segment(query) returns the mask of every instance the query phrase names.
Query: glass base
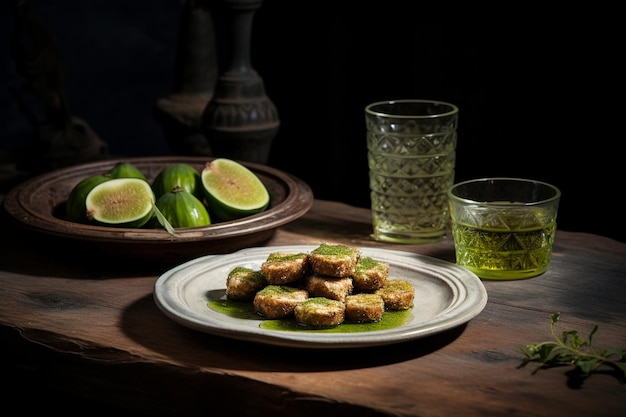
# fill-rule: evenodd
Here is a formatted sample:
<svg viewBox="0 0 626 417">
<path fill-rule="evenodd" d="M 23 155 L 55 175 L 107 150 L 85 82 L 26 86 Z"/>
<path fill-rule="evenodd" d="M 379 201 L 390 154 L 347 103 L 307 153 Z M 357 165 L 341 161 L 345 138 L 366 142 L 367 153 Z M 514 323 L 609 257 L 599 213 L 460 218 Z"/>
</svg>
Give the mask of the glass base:
<svg viewBox="0 0 626 417">
<path fill-rule="evenodd" d="M 475 274 L 480 278 L 486 280 L 521 280 L 536 277 L 543 274 L 547 271 L 547 267 L 543 268 L 538 268 L 526 270 L 488 270 L 462 265 L 457 263 L 458 265 L 467 269 Z"/>
<path fill-rule="evenodd" d="M 446 231 L 443 231 L 443 233 L 418 235 L 414 234 L 398 233 L 382 232 L 374 229 L 374 233 L 370 236 L 376 241 L 401 244 L 426 244 L 438 242 L 446 238 Z"/>
</svg>

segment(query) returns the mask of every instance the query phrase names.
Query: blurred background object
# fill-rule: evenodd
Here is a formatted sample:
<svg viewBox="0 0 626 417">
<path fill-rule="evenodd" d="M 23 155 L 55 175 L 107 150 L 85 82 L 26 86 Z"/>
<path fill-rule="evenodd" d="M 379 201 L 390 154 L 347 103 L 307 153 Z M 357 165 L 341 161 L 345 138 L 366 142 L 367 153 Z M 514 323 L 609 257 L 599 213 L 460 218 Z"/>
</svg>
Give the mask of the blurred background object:
<svg viewBox="0 0 626 417">
<path fill-rule="evenodd" d="M 218 74 L 217 50 L 213 17 L 203 2 L 192 0 L 181 0 L 180 16 L 178 22 L 175 66 L 174 66 L 172 91 L 155 102 L 154 108 L 155 118 L 163 128 L 165 141 L 175 154 L 184 155 L 211 155 L 210 145 L 202 130 L 202 115 L 208 102 L 212 99 Z"/>
<path fill-rule="evenodd" d="M 254 15 L 262 4 L 262 0 L 224 0 L 209 2 L 222 7 L 212 7 L 214 20 L 224 21 L 227 29 L 221 38 L 220 45 L 226 46 L 227 60 L 221 62 L 223 68 L 217 80 L 214 97 L 208 104 L 202 116 L 203 131 L 210 145 L 213 154 L 228 158 L 264 164 L 268 162 L 271 145 L 278 131 L 280 123 L 276 107 L 266 93 L 263 79 L 254 69 L 251 62 L 251 40 Z"/>
<path fill-rule="evenodd" d="M 591 232 L 626 241 L 626 227 L 611 215 L 618 205 L 606 190 L 622 181 L 619 126 L 624 106 L 620 101 L 623 67 L 618 53 L 606 53 L 621 50 L 621 37 L 616 27 L 586 30 L 579 27 L 501 24 L 488 26 L 451 28 L 447 25 L 423 25 L 406 3 L 391 1 L 384 7 L 344 5 L 328 2 L 306 3 L 265 0 L 255 13 L 251 31 L 250 60 L 280 116 L 280 126 L 272 145 L 267 164 L 302 178 L 313 188 L 316 198 L 337 200 L 362 207 L 370 206 L 364 120 L 364 105 L 379 100 L 410 98 L 436 99 L 456 103 L 460 109 L 456 171 L 457 181 L 488 176 L 515 176 L 542 180 L 558 186 L 563 191 L 557 226 L 565 230 Z M 83 2 L 76 0 L 29 0 L 30 7 L 46 21 L 55 35 L 62 58 L 65 98 L 74 115 L 85 121 L 116 157 L 178 154 L 170 145 L 163 128 L 153 113 L 155 102 L 173 91 L 182 2 L 169 0 L 112 0 L 105 2 Z M 10 89 L 23 81 L 11 56 L 10 40 L 14 22 L 6 5 L 0 16 L 3 87 L 0 91 L 0 146 L 5 167 L 11 161 L 17 148 L 28 142 L 34 131 Z M 220 74 L 229 61 L 223 45 L 217 40 L 216 52 Z M 227 30 L 225 20 L 213 20 L 216 35 Z M 537 106 L 539 96 L 544 104 Z"/>
<path fill-rule="evenodd" d="M 39 16 L 37 12 L 30 8 L 26 0 L 12 0 L 11 9 L 13 20 L 13 29 L 11 35 L 11 56 L 15 71 L 21 82 L 8 86 L 24 119 L 30 123 L 31 132 L 24 142 L 22 147 L 15 155 L 17 169 L 33 173 L 43 173 L 54 169 L 79 163 L 92 161 L 107 154 L 107 146 L 90 127 L 87 122 L 71 114 L 65 95 L 64 86 L 64 70 L 54 31 L 46 21 Z"/>
</svg>

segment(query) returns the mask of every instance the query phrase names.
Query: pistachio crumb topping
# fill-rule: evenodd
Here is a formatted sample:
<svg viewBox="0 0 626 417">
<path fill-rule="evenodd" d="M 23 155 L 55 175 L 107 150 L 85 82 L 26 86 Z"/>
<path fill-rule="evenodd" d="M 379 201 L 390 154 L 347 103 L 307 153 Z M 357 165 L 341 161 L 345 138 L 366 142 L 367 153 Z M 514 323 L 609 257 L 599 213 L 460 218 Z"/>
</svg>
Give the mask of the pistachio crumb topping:
<svg viewBox="0 0 626 417">
<path fill-rule="evenodd" d="M 315 304 L 327 306 L 328 305 L 337 305 L 342 302 L 324 297 L 313 297 L 301 302 L 304 304 Z"/>
<path fill-rule="evenodd" d="M 366 270 L 374 268 L 382 265 L 380 261 L 377 261 L 370 257 L 361 257 L 358 262 L 356 266 L 357 270 Z"/>
<path fill-rule="evenodd" d="M 294 287 L 285 286 L 281 285 L 269 285 L 267 286 L 260 291 L 267 294 L 291 294 L 295 292 L 302 291 Z"/>
<path fill-rule="evenodd" d="M 254 272 L 254 270 L 250 268 L 241 266 L 236 266 L 231 272 L 230 274 L 232 275 L 242 273 Z"/>
<path fill-rule="evenodd" d="M 334 244 L 323 243 L 311 252 L 319 255 L 342 256 L 351 256 L 358 253 L 358 249 L 353 248 L 345 245 L 338 244 L 334 245 Z"/>
<path fill-rule="evenodd" d="M 304 253 L 289 253 L 273 252 L 275 253 L 270 253 L 268 256 L 267 261 L 289 261 L 298 260 L 304 258 L 306 258 L 308 255 Z"/>
</svg>

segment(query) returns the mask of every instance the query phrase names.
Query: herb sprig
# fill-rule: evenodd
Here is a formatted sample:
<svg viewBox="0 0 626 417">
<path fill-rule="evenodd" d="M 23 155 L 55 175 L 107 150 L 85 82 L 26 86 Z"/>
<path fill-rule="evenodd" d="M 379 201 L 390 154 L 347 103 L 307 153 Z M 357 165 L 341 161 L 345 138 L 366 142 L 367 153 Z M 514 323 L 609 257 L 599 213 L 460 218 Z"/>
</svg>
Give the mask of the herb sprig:
<svg viewBox="0 0 626 417">
<path fill-rule="evenodd" d="M 539 343 L 526 344 L 517 346 L 524 355 L 523 361 L 519 368 L 531 362 L 536 362 L 540 364 L 532 371 L 532 375 L 543 369 L 560 366 L 575 366 L 569 373 L 570 383 L 580 385 L 583 381 L 594 373 L 599 373 L 605 368 L 611 374 L 616 377 L 621 384 L 626 383 L 626 349 L 620 348 L 606 348 L 599 351 L 592 345 L 592 339 L 599 326 L 595 325 L 586 339 L 582 338 L 576 330 L 563 331 L 560 337 L 557 333 L 555 324 L 559 321 L 560 313 L 553 313 L 551 317 L 551 332 L 555 341 L 547 341 Z"/>
</svg>

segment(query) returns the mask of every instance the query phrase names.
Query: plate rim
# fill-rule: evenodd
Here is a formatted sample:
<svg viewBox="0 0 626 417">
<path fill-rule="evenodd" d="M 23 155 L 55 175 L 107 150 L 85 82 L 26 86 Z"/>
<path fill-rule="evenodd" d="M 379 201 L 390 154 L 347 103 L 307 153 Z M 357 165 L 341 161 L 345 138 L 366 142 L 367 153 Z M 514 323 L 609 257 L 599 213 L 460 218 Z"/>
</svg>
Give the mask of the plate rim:
<svg viewBox="0 0 626 417">
<path fill-rule="evenodd" d="M 166 317 L 183 326 L 198 331 L 228 338 L 271 345 L 293 348 L 356 348 L 395 344 L 430 336 L 459 326 L 468 322 L 479 314 L 486 307 L 488 295 L 482 280 L 472 272 L 453 263 L 428 256 L 400 250 L 381 248 L 359 247 L 362 255 L 383 258 L 391 258 L 411 263 L 413 267 L 418 266 L 434 277 L 445 281 L 459 293 L 451 305 L 431 319 L 413 326 L 403 326 L 399 328 L 359 333 L 323 333 L 314 335 L 314 340 L 311 333 L 269 330 L 258 328 L 253 331 L 248 327 L 230 329 L 225 325 L 215 325 L 213 317 L 208 317 L 204 322 L 196 319 L 196 312 L 183 305 L 176 304 L 167 292 L 173 290 L 180 292 L 179 286 L 183 272 L 190 268 L 197 268 L 217 262 L 227 263 L 236 258 L 245 262 L 245 258 L 264 255 L 277 251 L 310 251 L 319 245 L 290 245 L 286 246 L 266 246 L 246 248 L 224 255 L 206 255 L 181 264 L 161 274 L 153 285 L 153 299 L 159 309 Z M 441 272 L 441 276 L 434 275 Z"/>
</svg>

